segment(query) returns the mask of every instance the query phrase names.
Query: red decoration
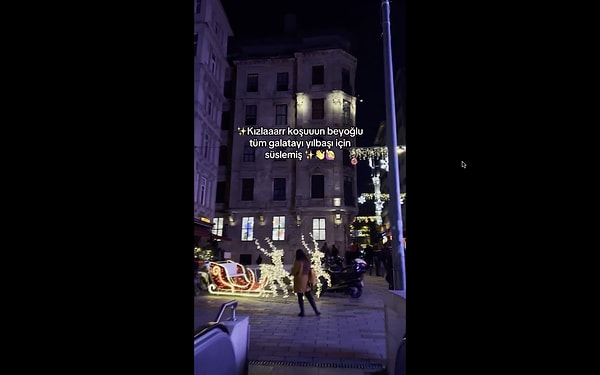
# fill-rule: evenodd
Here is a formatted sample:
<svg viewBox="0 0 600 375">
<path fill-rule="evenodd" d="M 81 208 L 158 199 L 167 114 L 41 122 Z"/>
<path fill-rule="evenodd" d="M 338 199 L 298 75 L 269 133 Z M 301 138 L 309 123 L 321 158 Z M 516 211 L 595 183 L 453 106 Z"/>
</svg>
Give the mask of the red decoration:
<svg viewBox="0 0 600 375">
<path fill-rule="evenodd" d="M 352 165 L 356 165 L 358 161 L 357 160 L 354 156 L 352 159 L 351 157 L 351 163 Z"/>
</svg>

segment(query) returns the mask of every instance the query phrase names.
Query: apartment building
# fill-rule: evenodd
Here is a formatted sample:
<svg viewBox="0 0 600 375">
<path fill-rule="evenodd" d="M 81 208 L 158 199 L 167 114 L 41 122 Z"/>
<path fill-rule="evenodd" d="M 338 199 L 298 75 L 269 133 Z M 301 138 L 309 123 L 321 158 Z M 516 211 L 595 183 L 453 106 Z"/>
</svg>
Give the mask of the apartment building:
<svg viewBox="0 0 600 375">
<path fill-rule="evenodd" d="M 349 244 L 349 224 L 357 214 L 356 189 L 356 167 L 351 164 L 347 148 L 355 146 L 360 130 L 356 125 L 356 99 L 354 90 L 357 59 L 348 52 L 348 42 L 335 35 L 319 35 L 307 37 L 244 45 L 233 58 L 231 106 L 227 116 L 230 120 L 227 141 L 222 148 L 213 232 L 228 239 L 220 245 L 230 258 L 245 264 L 253 263 L 260 252 L 254 242 L 257 238 L 263 247 L 269 249 L 265 238 L 272 240 L 274 245 L 285 250 L 284 263 L 291 264 L 296 250 L 303 247 L 302 238 L 312 246 L 311 233 L 320 248 L 325 241 L 329 246 L 335 244 L 342 255 Z"/>
<path fill-rule="evenodd" d="M 220 143 L 221 123 L 222 111 L 226 101 L 223 92 L 226 72 L 229 66 L 227 59 L 227 51 L 228 39 L 232 33 L 226 14 L 219 0 L 195 0 L 194 37 L 194 216 L 197 226 L 205 225 L 210 228 L 214 216 L 217 187 L 218 152 Z M 199 230 L 195 232 L 196 241 L 210 236 L 210 230 Z"/>
</svg>

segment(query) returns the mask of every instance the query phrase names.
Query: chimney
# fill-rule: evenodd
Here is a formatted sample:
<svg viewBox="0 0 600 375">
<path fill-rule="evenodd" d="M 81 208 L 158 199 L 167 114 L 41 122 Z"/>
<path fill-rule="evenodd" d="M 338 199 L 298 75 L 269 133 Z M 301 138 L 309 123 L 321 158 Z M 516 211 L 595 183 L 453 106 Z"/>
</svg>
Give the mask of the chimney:
<svg viewBox="0 0 600 375">
<path fill-rule="evenodd" d="M 295 14 L 287 13 L 284 17 L 284 33 L 292 33 L 296 31 L 296 16 Z"/>
</svg>

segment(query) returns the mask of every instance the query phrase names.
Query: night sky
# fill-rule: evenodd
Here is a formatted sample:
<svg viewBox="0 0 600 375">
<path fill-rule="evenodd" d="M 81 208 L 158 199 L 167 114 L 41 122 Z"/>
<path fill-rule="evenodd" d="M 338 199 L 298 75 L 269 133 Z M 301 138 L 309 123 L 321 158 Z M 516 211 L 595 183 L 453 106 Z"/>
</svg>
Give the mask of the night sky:
<svg viewBox="0 0 600 375">
<path fill-rule="evenodd" d="M 345 29 L 349 35 L 352 45 L 352 53 L 358 60 L 356 80 L 356 95 L 364 102 L 358 103 L 357 116 L 357 127 L 364 129 L 365 134 L 357 139 L 357 145 L 366 147 L 372 145 L 380 122 L 385 120 L 386 115 L 385 100 L 382 27 L 381 22 L 381 0 L 308 0 L 300 2 L 261 0 L 249 1 L 221 0 L 226 12 L 234 35 L 229 44 L 236 41 L 236 37 L 259 37 L 265 35 L 277 35 L 282 33 L 285 13 L 295 13 L 298 29 L 308 32 L 323 29 Z M 394 74 L 399 68 L 405 69 L 405 0 L 395 0 L 390 2 L 390 23 Z M 366 162 L 358 162 L 358 194 L 365 192 L 372 192 L 370 185 L 370 169 Z"/>
</svg>

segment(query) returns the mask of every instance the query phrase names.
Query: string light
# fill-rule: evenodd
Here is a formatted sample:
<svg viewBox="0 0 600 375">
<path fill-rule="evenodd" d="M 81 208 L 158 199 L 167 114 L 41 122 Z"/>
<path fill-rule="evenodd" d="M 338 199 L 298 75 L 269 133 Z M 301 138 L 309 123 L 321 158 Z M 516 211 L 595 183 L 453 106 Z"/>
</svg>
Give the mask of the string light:
<svg viewBox="0 0 600 375">
<path fill-rule="evenodd" d="M 385 193 L 379 193 L 379 199 L 377 199 L 377 194 L 375 193 L 362 193 L 357 200 L 359 204 L 364 204 L 367 200 L 371 200 L 388 201 L 390 198 L 389 194 Z M 403 204 L 405 199 L 406 193 L 401 193 L 400 196 L 400 203 Z"/>
<path fill-rule="evenodd" d="M 318 281 L 316 287 L 315 295 L 318 299 L 322 292 L 322 283 L 320 282 L 321 276 L 326 282 L 329 288 L 332 284 L 330 275 L 324 270 L 322 266 L 325 255 L 322 251 L 319 250 L 318 243 L 314 238 L 312 232 L 309 232 L 309 236 L 311 237 L 313 244 L 313 248 L 309 247 L 305 240 L 304 234 L 301 235 L 301 242 L 304 247 L 309 255 L 310 262 L 315 274 Z"/>
<path fill-rule="evenodd" d="M 365 160 L 374 158 L 379 160 L 383 159 L 387 159 L 388 152 L 387 147 L 354 147 L 349 149 L 349 157 L 361 160 Z"/>
<path fill-rule="evenodd" d="M 258 249 L 264 254 L 271 259 L 272 264 L 267 264 L 261 263 L 259 267 L 260 267 L 261 274 L 259 282 L 264 290 L 268 288 L 273 295 L 278 295 L 278 289 L 283 290 L 283 298 L 289 298 L 289 289 L 290 272 L 286 271 L 283 264 L 284 250 L 276 248 L 271 239 L 266 236 L 265 241 L 269 245 L 270 251 L 262 247 L 257 239 L 255 239 L 255 243 Z M 284 282 L 287 277 L 288 283 Z"/>
</svg>

